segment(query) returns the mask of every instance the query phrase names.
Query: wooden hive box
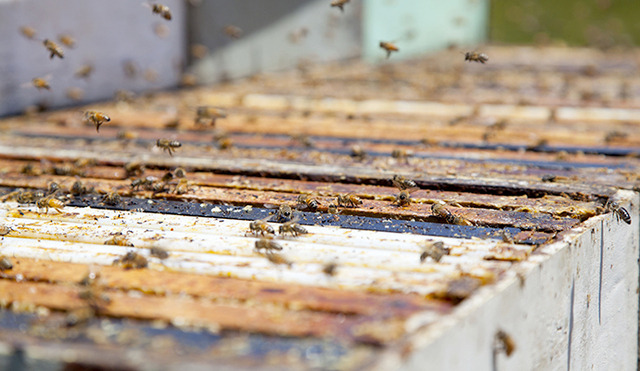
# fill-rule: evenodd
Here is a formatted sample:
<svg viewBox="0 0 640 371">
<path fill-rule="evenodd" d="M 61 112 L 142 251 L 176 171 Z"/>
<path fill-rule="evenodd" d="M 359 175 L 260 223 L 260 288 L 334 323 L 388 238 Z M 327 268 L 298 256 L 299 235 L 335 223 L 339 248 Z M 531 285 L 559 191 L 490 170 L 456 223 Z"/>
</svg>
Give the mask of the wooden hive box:
<svg viewBox="0 0 640 371">
<path fill-rule="evenodd" d="M 306 67 L 296 72 L 261 76 L 221 86 L 203 87 L 83 107 L 109 114 L 111 120 L 99 129 L 84 122 L 77 108 L 0 120 L 0 224 L 5 228 L 0 241 L 0 252 L 13 266 L 0 272 L 0 368 L 93 367 L 124 369 L 203 369 L 214 365 L 223 369 L 408 369 L 459 370 L 633 368 L 637 365 L 638 305 L 638 177 L 640 145 L 640 78 L 631 52 L 607 55 L 591 49 L 487 48 L 491 64 L 466 65 L 454 51 L 422 59 L 373 67 L 357 63 Z M 279 256 L 256 250 L 250 223 L 263 218 L 275 230 Z M 228 114 L 213 125 L 193 123 L 197 106 L 221 106 Z M 277 232 L 288 216 L 282 206 L 289 205 L 308 234 L 284 236 Z M 416 181 L 409 205 L 398 205 L 394 174 Z M 138 269 L 114 264 L 129 251 L 146 258 L 147 267 Z M 33 202 L 47 193 L 52 181 L 60 187 L 54 196 L 66 205 Z M 182 143 L 171 155 L 155 145 L 161 137 Z M 299 195 L 308 195 L 319 202 L 317 210 L 297 203 Z M 336 197 L 351 194 L 363 201 L 343 208 Z M 444 256 L 422 254 L 442 242 Z M 134 162 L 144 164 L 144 171 L 124 170 Z M 151 254 L 157 247 L 170 253 L 166 259 Z M 174 177 L 178 167 L 186 170 L 185 178 Z"/>
</svg>

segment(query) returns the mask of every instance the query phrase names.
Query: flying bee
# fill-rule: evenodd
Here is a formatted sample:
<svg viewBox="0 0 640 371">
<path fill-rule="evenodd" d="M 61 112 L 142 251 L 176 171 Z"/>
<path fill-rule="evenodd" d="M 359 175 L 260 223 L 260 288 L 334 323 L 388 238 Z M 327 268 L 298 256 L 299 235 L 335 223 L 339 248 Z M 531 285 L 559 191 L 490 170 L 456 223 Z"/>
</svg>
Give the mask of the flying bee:
<svg viewBox="0 0 640 371">
<path fill-rule="evenodd" d="M 115 234 L 114 234 L 112 238 L 109 239 L 104 242 L 104 245 L 115 245 L 119 246 L 134 247 L 133 243 L 130 242 L 126 236 L 119 232 Z"/>
<path fill-rule="evenodd" d="M 81 78 L 85 79 L 89 78 L 94 69 L 92 65 L 90 64 L 86 64 L 82 66 L 81 66 L 75 71 L 74 76 L 78 78 Z"/>
<path fill-rule="evenodd" d="M 63 52 L 62 50 L 55 42 L 48 39 L 43 40 L 43 44 L 50 53 L 50 59 L 52 59 L 56 56 L 57 56 L 62 59 L 63 57 Z"/>
<path fill-rule="evenodd" d="M 508 358 L 516 349 L 515 342 L 512 337 L 502 330 L 499 330 L 496 334 L 495 341 L 496 339 L 496 346 L 495 350 L 504 351 Z"/>
<path fill-rule="evenodd" d="M 332 7 L 338 7 L 343 13 L 344 11 L 344 7 L 348 2 L 349 4 L 350 0 L 333 0 L 330 5 Z"/>
<path fill-rule="evenodd" d="M 159 247 L 155 247 L 155 246 L 150 249 L 150 255 L 158 258 L 162 260 L 166 259 L 169 257 L 169 253 L 164 249 Z"/>
<path fill-rule="evenodd" d="M 337 198 L 337 203 L 339 207 L 345 207 L 349 208 L 356 207 L 363 204 L 363 201 L 358 197 L 350 193 L 349 194 L 343 195 L 338 195 Z"/>
<path fill-rule="evenodd" d="M 48 213 L 50 207 L 54 209 L 59 213 L 62 213 L 61 209 L 65 207 L 65 203 L 60 200 L 56 198 L 52 194 L 48 196 L 43 197 L 36 201 L 36 205 L 38 209 L 45 209 L 45 214 Z"/>
<path fill-rule="evenodd" d="M 309 194 L 300 194 L 297 199 L 297 203 L 298 209 L 305 209 L 313 211 L 317 210 L 320 204 L 318 200 Z"/>
<path fill-rule="evenodd" d="M 251 222 L 249 226 L 249 233 L 256 235 L 260 234 L 260 235 L 264 236 L 266 234 L 271 234 L 275 235 L 275 230 L 266 221 L 272 217 L 267 215 L 267 217 Z"/>
<path fill-rule="evenodd" d="M 114 260 L 113 265 L 118 265 L 125 269 L 138 269 L 147 267 L 148 263 L 147 259 L 143 256 L 135 252 L 131 251 L 119 258 Z"/>
<path fill-rule="evenodd" d="M 36 30 L 32 27 L 28 26 L 23 26 L 19 28 L 22 35 L 29 39 L 34 39 L 36 34 Z"/>
<path fill-rule="evenodd" d="M 182 180 L 181 178 L 176 186 L 175 185 L 174 193 L 180 195 L 189 192 L 189 183 L 186 178 L 182 178 Z"/>
<path fill-rule="evenodd" d="M 478 62 L 483 64 L 487 62 L 489 58 L 486 54 L 474 51 L 472 52 L 468 52 L 464 53 L 465 59 L 465 61 L 474 62 Z"/>
<path fill-rule="evenodd" d="M 441 201 L 438 201 L 433 204 L 431 209 L 433 214 L 440 219 L 444 220 L 446 223 L 451 224 L 468 226 L 472 226 L 474 224 L 462 217 L 456 215 L 452 213 L 446 208 L 445 203 Z"/>
<path fill-rule="evenodd" d="M 379 44 L 380 48 L 384 49 L 386 51 L 387 55 L 387 59 L 391 57 L 392 52 L 397 52 L 400 50 L 399 49 L 395 44 L 391 42 L 387 42 L 381 41 Z"/>
<path fill-rule="evenodd" d="M 280 245 L 276 242 L 270 239 L 264 238 L 262 238 L 256 241 L 255 242 L 254 249 L 259 252 L 260 250 L 264 250 L 268 252 L 276 250 L 279 251 L 283 249 L 281 245 Z"/>
<path fill-rule="evenodd" d="M 67 34 L 63 34 L 58 36 L 58 40 L 64 45 L 70 48 L 72 48 L 74 47 L 76 42 L 74 38 L 71 35 Z"/>
<path fill-rule="evenodd" d="M 13 267 L 13 265 L 10 259 L 6 257 L 0 256 L 0 271 L 11 270 Z"/>
<path fill-rule="evenodd" d="M 406 190 L 411 189 L 418 188 L 417 184 L 412 180 L 406 178 L 400 175 L 395 175 L 393 176 L 392 181 L 393 185 L 397 188 L 401 190 Z"/>
<path fill-rule="evenodd" d="M 27 163 L 29 164 L 25 164 L 20 170 L 20 173 L 31 176 L 35 176 L 40 175 L 42 174 L 42 170 L 33 166 L 33 163 Z"/>
<path fill-rule="evenodd" d="M 210 124 L 210 126 L 214 126 L 217 119 L 224 118 L 228 117 L 226 111 L 220 108 L 211 106 L 201 106 L 196 109 L 196 117 L 195 122 L 200 125 L 205 124 Z"/>
<path fill-rule="evenodd" d="M 296 237 L 301 234 L 307 234 L 308 232 L 307 230 L 298 223 L 298 218 L 295 218 L 290 221 L 283 223 L 279 228 L 279 234 L 284 236 L 284 235 L 288 233 L 292 235 L 294 237 Z"/>
<path fill-rule="evenodd" d="M 615 213 L 616 219 L 617 221 L 621 220 L 630 225 L 632 221 L 629 213 L 625 208 L 620 206 L 617 202 L 610 199 L 605 206 L 607 210 L 612 212 Z"/>
<path fill-rule="evenodd" d="M 159 4 L 155 3 L 157 4 L 148 4 L 151 8 L 153 14 L 158 14 L 167 20 L 171 20 L 172 19 L 172 15 L 169 8 L 165 5 Z"/>
<path fill-rule="evenodd" d="M 66 90 L 66 96 L 70 99 L 74 101 L 79 101 L 83 99 L 84 95 L 84 90 L 80 88 L 76 87 L 71 87 Z"/>
<path fill-rule="evenodd" d="M 427 258 L 427 257 L 431 257 L 434 261 L 439 262 L 444 255 L 448 255 L 450 253 L 450 249 L 445 247 L 443 241 L 432 242 L 434 241 L 427 241 L 423 246 L 421 255 L 420 256 L 420 263 L 424 262 Z"/>
<path fill-rule="evenodd" d="M 167 138 L 162 138 L 164 139 L 158 139 L 156 143 L 156 146 L 163 149 L 165 151 L 167 151 L 172 157 L 172 151 L 182 146 L 182 145 L 179 141 L 166 139 Z"/>
<path fill-rule="evenodd" d="M 243 34 L 243 30 L 240 28 L 236 26 L 232 25 L 228 25 L 223 28 L 223 31 L 225 34 L 233 39 L 239 39 Z"/>
<path fill-rule="evenodd" d="M 51 89 L 50 85 L 47 80 L 44 79 L 46 78 L 39 78 L 37 77 L 32 80 L 32 85 L 38 89 L 44 89 L 49 90 Z"/>
<path fill-rule="evenodd" d="M 115 206 L 119 205 L 122 201 L 122 198 L 117 192 L 113 191 L 103 195 L 103 196 L 101 200 L 104 204 L 108 205 Z"/>
<path fill-rule="evenodd" d="M 101 125 L 105 122 L 110 122 L 111 120 L 109 116 L 104 113 L 96 111 L 88 111 L 84 112 L 84 121 L 96 125 L 96 131 L 99 132 L 99 129 Z"/>
<path fill-rule="evenodd" d="M 272 251 L 268 251 L 263 255 L 272 263 L 278 265 L 286 265 L 290 268 L 293 263 L 289 260 L 283 255 Z"/>
</svg>

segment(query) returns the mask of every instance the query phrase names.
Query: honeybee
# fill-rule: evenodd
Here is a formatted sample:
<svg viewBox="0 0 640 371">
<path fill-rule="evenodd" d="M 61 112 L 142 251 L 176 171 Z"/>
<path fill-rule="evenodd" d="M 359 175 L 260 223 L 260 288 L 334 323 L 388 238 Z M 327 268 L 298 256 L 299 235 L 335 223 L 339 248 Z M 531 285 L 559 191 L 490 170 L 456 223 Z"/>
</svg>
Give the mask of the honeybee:
<svg viewBox="0 0 640 371">
<path fill-rule="evenodd" d="M 487 62 L 489 58 L 488 57 L 487 55 L 483 53 L 479 53 L 475 51 L 471 52 L 468 52 L 464 53 L 465 57 L 465 61 L 474 62 L 478 62 L 483 64 Z"/>
<path fill-rule="evenodd" d="M 504 351 L 508 358 L 516 349 L 515 342 L 512 337 L 502 330 L 499 330 L 496 334 L 496 350 Z"/>
<path fill-rule="evenodd" d="M 180 81 L 180 85 L 184 87 L 192 87 L 198 84 L 198 80 L 197 76 L 191 73 L 183 73 L 181 76 Z"/>
<path fill-rule="evenodd" d="M 114 260 L 113 265 L 118 265 L 125 269 L 138 269 L 147 267 L 148 263 L 147 259 L 143 256 L 135 252 L 130 251 L 120 258 Z"/>
<path fill-rule="evenodd" d="M 448 255 L 451 249 L 444 247 L 443 241 L 432 242 L 434 241 L 427 241 L 423 246 L 421 255 L 420 256 L 420 261 L 421 263 L 425 261 L 427 257 L 430 257 L 438 263 L 444 255 Z"/>
<path fill-rule="evenodd" d="M 174 179 L 174 175 L 173 173 L 169 171 L 170 172 L 166 172 L 161 179 L 161 181 L 167 183 Z"/>
<path fill-rule="evenodd" d="M 331 203 L 328 205 L 327 212 L 330 214 L 338 214 L 339 212 L 337 205 L 333 203 Z"/>
<path fill-rule="evenodd" d="M 271 251 L 275 250 L 279 251 L 283 249 L 281 245 L 280 245 L 276 242 L 270 239 L 264 238 L 262 238 L 256 241 L 255 242 L 254 249 L 259 252 L 260 250 L 264 250 L 268 252 Z"/>
<path fill-rule="evenodd" d="M 47 195 L 51 195 L 56 193 L 56 192 L 60 190 L 60 186 L 58 183 L 54 182 L 50 182 L 47 189 Z"/>
<path fill-rule="evenodd" d="M 88 111 L 84 112 L 84 118 L 85 122 L 88 122 L 93 124 L 96 125 L 96 131 L 99 132 L 99 127 L 105 122 L 110 122 L 111 120 L 109 116 L 104 113 L 96 111 Z"/>
<path fill-rule="evenodd" d="M 284 256 L 284 255 L 276 253 L 272 251 L 269 251 L 263 255 L 272 263 L 278 265 L 286 265 L 290 267 L 293 263 Z"/>
<path fill-rule="evenodd" d="M 324 264 L 322 269 L 323 273 L 329 276 L 334 276 L 336 273 L 337 267 L 337 263 L 333 262 L 329 262 L 325 264 Z"/>
<path fill-rule="evenodd" d="M 333 0 L 330 5 L 332 6 L 330 7 L 338 7 L 343 13 L 344 11 L 344 7 L 348 2 L 349 4 L 350 0 Z"/>
<path fill-rule="evenodd" d="M 167 139 L 163 138 L 164 139 L 158 139 L 156 143 L 156 146 L 163 149 L 165 151 L 167 151 L 172 157 L 172 151 L 176 148 L 178 148 L 182 146 L 182 145 L 179 141 Z"/>
<path fill-rule="evenodd" d="M 398 206 L 407 206 L 411 204 L 412 203 L 412 199 L 410 193 L 411 191 L 407 190 L 403 190 L 396 196 L 395 197 L 395 204 Z"/>
<path fill-rule="evenodd" d="M 308 232 L 305 228 L 300 225 L 297 218 L 295 218 L 290 221 L 283 223 L 279 228 L 279 234 L 284 236 L 284 235 L 288 233 L 292 235 L 294 237 L 296 237 L 301 234 L 307 234 Z"/>
<path fill-rule="evenodd" d="M 58 40 L 64 45 L 70 48 L 72 48 L 74 47 L 76 42 L 74 38 L 71 35 L 67 34 L 63 34 L 58 36 Z"/>
<path fill-rule="evenodd" d="M 417 184 L 412 180 L 406 178 L 400 175 L 395 174 L 392 179 L 392 182 L 394 186 L 401 190 L 416 189 L 418 188 Z"/>
<path fill-rule="evenodd" d="M 266 234 L 271 234 L 275 235 L 275 230 L 266 221 L 272 217 L 268 216 L 262 219 L 256 220 L 250 223 L 249 228 L 250 229 L 249 233 L 256 235 L 260 234 L 263 236 Z"/>
<path fill-rule="evenodd" d="M 0 271 L 11 270 L 13 267 L 13 265 L 10 259 L 6 257 L 0 256 Z"/>
<path fill-rule="evenodd" d="M 36 30 L 32 27 L 28 26 L 22 26 L 21 28 L 20 26 L 20 31 L 26 38 L 30 39 L 34 39 L 36 34 Z"/>
<path fill-rule="evenodd" d="M 80 168 L 79 168 L 73 164 L 67 163 L 66 162 L 54 166 L 51 168 L 51 172 L 56 175 L 60 175 L 65 176 L 69 175 L 78 176 L 84 176 L 85 172 Z"/>
<path fill-rule="evenodd" d="M 275 214 L 275 221 L 278 222 L 286 222 L 291 220 L 293 216 L 293 209 L 288 205 L 286 204 L 282 204 L 278 206 L 278 209 Z"/>
<path fill-rule="evenodd" d="M 189 183 L 186 178 L 181 178 L 183 179 L 180 179 L 174 190 L 174 193 L 180 195 L 189 192 Z"/>
<path fill-rule="evenodd" d="M 83 195 L 90 192 L 91 190 L 86 188 L 82 183 L 82 182 L 78 180 L 73 183 L 73 184 L 70 191 L 72 195 L 78 196 L 79 195 Z"/>
<path fill-rule="evenodd" d="M 161 15 L 161 16 L 167 20 L 171 20 L 172 19 L 172 15 L 169 8 L 167 6 L 160 4 L 150 4 L 152 11 L 152 13 Z"/>
<path fill-rule="evenodd" d="M 303 147 L 308 148 L 314 148 L 315 144 L 308 135 L 302 134 L 298 134 L 300 135 L 293 135 L 292 134 L 291 139 L 293 142 L 301 144 Z"/>
<path fill-rule="evenodd" d="M 309 31 L 306 27 L 302 27 L 302 28 L 297 29 L 290 32 L 288 36 L 289 36 L 289 40 L 293 43 L 296 44 L 306 37 L 308 35 Z"/>
<path fill-rule="evenodd" d="M 345 207 L 349 208 L 356 207 L 363 204 L 363 201 L 358 197 L 350 193 L 349 194 L 343 195 L 338 195 L 337 198 L 337 203 L 339 207 Z"/>
<path fill-rule="evenodd" d="M 127 177 L 136 176 L 138 176 L 144 173 L 145 169 L 144 164 L 138 161 L 134 161 L 125 164 L 124 167 Z"/>
<path fill-rule="evenodd" d="M 44 193 L 41 191 L 27 191 L 20 189 L 9 193 L 3 196 L 1 200 L 4 202 L 11 200 L 15 200 L 21 204 L 29 204 L 34 203 L 40 198 L 44 197 Z"/>
<path fill-rule="evenodd" d="M 56 199 L 53 194 L 48 196 L 43 197 L 36 201 L 36 205 L 38 209 L 45 209 L 45 214 L 49 212 L 49 208 L 55 209 L 58 213 L 62 213 L 61 209 L 65 207 L 65 203 L 58 199 Z"/>
<path fill-rule="evenodd" d="M 180 167 L 174 170 L 173 175 L 177 178 L 185 178 L 186 176 L 186 170 Z"/>
<path fill-rule="evenodd" d="M 316 211 L 320 204 L 317 199 L 308 194 L 302 194 L 298 196 L 297 201 L 298 209 L 307 209 L 312 211 Z"/>
<path fill-rule="evenodd" d="M 90 64 L 86 64 L 75 70 L 74 77 L 86 79 L 90 77 L 90 76 L 93 71 L 93 66 Z"/>
<path fill-rule="evenodd" d="M 210 126 L 214 126 L 217 119 L 224 118 L 228 117 L 226 111 L 220 108 L 211 106 L 199 106 L 196 111 L 196 118 L 195 120 L 196 124 L 210 124 Z"/>
<path fill-rule="evenodd" d="M 43 79 L 45 78 L 39 78 L 37 77 L 32 80 L 32 85 L 38 89 L 44 89 L 49 90 L 51 89 L 50 85 L 47 80 Z"/>
<path fill-rule="evenodd" d="M 6 226 L 7 225 L 0 225 L 0 236 L 4 236 L 10 233 L 12 230 L 11 228 Z"/>
<path fill-rule="evenodd" d="M 114 234 L 112 238 L 109 239 L 104 242 L 104 245 L 114 245 L 121 246 L 134 247 L 133 243 L 130 242 L 126 236 L 119 232 L 115 234 Z"/>
<path fill-rule="evenodd" d="M 392 158 L 393 158 L 407 162 L 409 157 L 413 156 L 413 152 L 408 150 L 400 149 L 393 149 L 391 153 Z"/>
<path fill-rule="evenodd" d="M 515 241 L 512 235 L 506 230 L 502 230 L 501 233 L 502 238 L 503 242 L 508 243 L 515 243 Z"/>
<path fill-rule="evenodd" d="M 146 176 L 148 177 L 134 179 L 130 184 L 131 189 L 135 191 L 136 190 L 140 189 L 140 187 L 147 190 L 152 190 L 153 188 L 154 183 L 158 180 L 156 177 L 150 176 Z"/>
<path fill-rule="evenodd" d="M 138 67 L 134 61 L 129 60 L 125 61 L 124 60 L 122 67 L 123 67 L 123 71 L 126 77 L 130 79 L 134 79 L 138 74 Z"/>
<path fill-rule="evenodd" d="M 62 50 L 55 42 L 48 39 L 43 40 L 43 44 L 50 53 L 50 59 L 52 59 L 56 56 L 57 56 L 62 59 L 63 57 L 63 52 Z"/>
<path fill-rule="evenodd" d="M 169 257 L 169 253 L 164 249 L 159 247 L 155 247 L 155 246 L 150 249 L 150 255 L 158 258 L 162 260 L 163 260 Z"/>
<path fill-rule="evenodd" d="M 397 52 L 400 50 L 399 49 L 394 43 L 381 41 L 379 44 L 380 48 L 384 49 L 386 51 L 387 55 L 387 59 L 390 58 L 392 52 Z"/>
<path fill-rule="evenodd" d="M 113 191 L 103 195 L 103 196 L 101 200 L 104 204 L 114 206 L 118 205 L 122 202 L 122 198 L 121 197 L 117 192 Z"/>
<path fill-rule="evenodd" d="M 70 99 L 74 101 L 79 101 L 83 99 L 84 95 L 84 90 L 80 88 L 76 87 L 71 87 L 66 90 L 66 96 Z"/>
<path fill-rule="evenodd" d="M 614 213 L 615 213 L 616 219 L 617 221 L 621 220 L 630 225 L 632 221 L 629 213 L 625 208 L 620 206 L 617 202 L 610 199 L 605 206 L 606 210 L 610 211 Z"/>
<path fill-rule="evenodd" d="M 354 145 L 351 149 L 351 151 L 350 156 L 358 161 L 363 161 L 366 157 L 367 155 L 363 148 L 358 145 Z"/>
<path fill-rule="evenodd" d="M 190 52 L 192 57 L 196 59 L 200 59 L 204 58 L 207 54 L 209 50 L 208 51 L 208 47 L 202 44 L 192 44 L 190 48 Z"/>
<path fill-rule="evenodd" d="M 29 164 L 25 164 L 20 170 L 20 173 L 31 176 L 37 176 L 42 174 L 42 170 L 38 168 L 35 168 L 32 163 L 27 163 Z"/>
<path fill-rule="evenodd" d="M 221 150 L 225 150 L 230 148 L 233 147 L 233 142 L 227 135 L 220 137 L 217 140 L 217 144 L 219 149 Z"/>
<path fill-rule="evenodd" d="M 234 39 L 239 39 L 243 34 L 243 30 L 240 28 L 236 26 L 232 25 L 228 25 L 223 28 L 224 33 L 228 36 Z"/>
<path fill-rule="evenodd" d="M 446 208 L 445 203 L 441 201 L 437 201 L 437 202 L 433 204 L 431 209 L 434 215 L 441 219 L 443 219 L 446 223 L 451 224 L 469 226 L 474 224 L 462 217 L 456 215 L 452 213 Z"/>
</svg>

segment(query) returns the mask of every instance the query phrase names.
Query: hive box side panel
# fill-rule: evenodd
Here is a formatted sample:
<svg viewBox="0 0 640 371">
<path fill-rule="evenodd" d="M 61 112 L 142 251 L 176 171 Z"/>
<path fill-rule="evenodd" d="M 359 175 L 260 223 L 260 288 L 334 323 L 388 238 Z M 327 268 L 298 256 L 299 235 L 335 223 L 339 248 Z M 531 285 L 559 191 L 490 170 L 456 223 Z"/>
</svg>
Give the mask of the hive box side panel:
<svg viewBox="0 0 640 371">
<path fill-rule="evenodd" d="M 452 318 L 432 326 L 386 354 L 381 366 L 402 365 L 405 370 L 496 370 L 519 369 L 525 370 L 606 369 L 633 370 L 637 364 L 638 304 L 638 196 L 635 192 L 619 191 L 625 197 L 622 205 L 633 215 L 632 226 L 617 220 L 614 214 L 610 213 L 590 219 L 555 243 L 541 248 L 509 278 L 495 287 L 479 294 L 459 307 Z M 496 348 L 495 334 L 500 330 L 507 332 L 516 343 L 516 350 L 508 357 Z"/>
</svg>

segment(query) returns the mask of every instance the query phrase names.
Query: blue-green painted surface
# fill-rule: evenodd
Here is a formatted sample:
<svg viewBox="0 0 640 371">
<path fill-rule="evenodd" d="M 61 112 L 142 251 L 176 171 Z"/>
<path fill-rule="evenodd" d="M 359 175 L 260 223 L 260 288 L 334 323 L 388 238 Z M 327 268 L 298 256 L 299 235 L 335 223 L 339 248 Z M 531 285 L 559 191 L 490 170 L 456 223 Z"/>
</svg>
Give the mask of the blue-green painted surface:
<svg viewBox="0 0 640 371">
<path fill-rule="evenodd" d="M 363 57 L 370 61 L 379 61 L 386 58 L 386 52 L 379 47 L 379 41 L 393 41 L 400 49 L 400 53 L 394 53 L 391 58 L 403 58 L 445 48 L 452 44 L 459 45 L 473 45 L 483 43 L 487 37 L 489 10 L 489 0 L 369 0 L 364 3 L 363 10 Z"/>
</svg>

